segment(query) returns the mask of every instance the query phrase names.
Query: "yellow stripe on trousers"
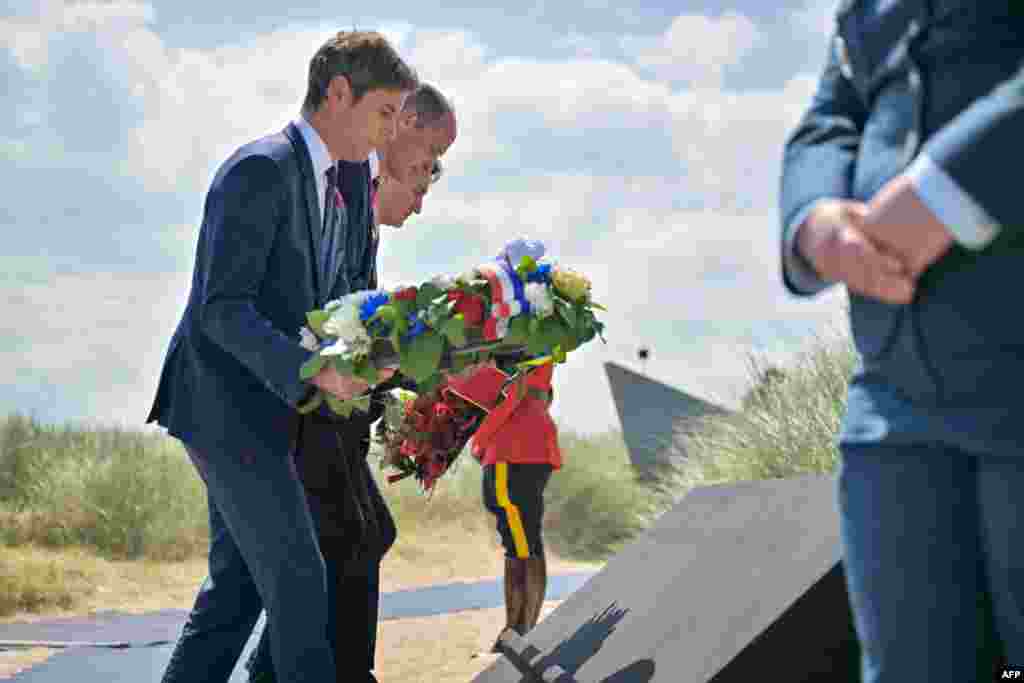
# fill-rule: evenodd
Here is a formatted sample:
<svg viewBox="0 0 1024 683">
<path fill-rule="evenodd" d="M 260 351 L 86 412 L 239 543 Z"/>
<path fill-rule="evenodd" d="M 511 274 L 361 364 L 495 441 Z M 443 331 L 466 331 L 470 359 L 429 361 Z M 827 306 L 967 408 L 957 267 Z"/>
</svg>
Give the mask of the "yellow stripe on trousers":
<svg viewBox="0 0 1024 683">
<path fill-rule="evenodd" d="M 529 549 L 524 528 L 518 507 L 511 503 L 508 493 L 508 463 L 496 463 L 496 496 L 498 504 L 505 512 L 514 543 L 517 557 L 522 558 L 529 558 Z"/>
</svg>

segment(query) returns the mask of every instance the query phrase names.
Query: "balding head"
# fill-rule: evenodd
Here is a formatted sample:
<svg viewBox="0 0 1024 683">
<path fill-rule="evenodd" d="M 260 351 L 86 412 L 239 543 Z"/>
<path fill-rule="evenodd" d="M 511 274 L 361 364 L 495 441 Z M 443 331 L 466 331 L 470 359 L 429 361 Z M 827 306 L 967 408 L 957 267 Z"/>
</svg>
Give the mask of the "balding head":
<svg viewBox="0 0 1024 683">
<path fill-rule="evenodd" d="M 407 98 L 404 105 L 398 135 L 382 149 L 382 162 L 388 174 L 403 183 L 412 183 L 419 177 L 428 178 L 434 162 L 445 153 L 454 142 L 457 134 L 455 112 L 451 103 L 435 86 L 421 83 Z"/>
<path fill-rule="evenodd" d="M 454 109 L 449 100 L 434 86 L 422 82 L 406 99 L 403 111 L 417 113 L 416 127 L 432 127 L 440 125 L 447 125 L 447 119 L 454 119 Z"/>
</svg>

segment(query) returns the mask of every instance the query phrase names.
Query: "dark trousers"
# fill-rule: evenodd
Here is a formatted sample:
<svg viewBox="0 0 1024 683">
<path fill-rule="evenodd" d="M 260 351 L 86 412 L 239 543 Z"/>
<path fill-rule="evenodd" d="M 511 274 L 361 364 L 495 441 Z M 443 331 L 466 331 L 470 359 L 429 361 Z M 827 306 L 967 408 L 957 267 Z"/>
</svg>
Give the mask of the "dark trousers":
<svg viewBox="0 0 1024 683">
<path fill-rule="evenodd" d="M 367 420 L 334 421 L 315 416 L 304 421 L 300 438 L 304 446 L 297 467 L 317 523 L 321 549 L 327 566 L 329 615 L 328 628 L 336 663 L 336 680 L 360 683 L 372 679 L 370 673 L 374 668 L 379 609 L 381 559 L 395 541 L 397 533 L 393 519 L 374 479 L 367 458 L 369 447 L 369 425 Z M 269 623 L 250 662 L 250 677 L 254 680 L 274 680 L 265 676 L 273 669 L 269 631 L 274 631 L 274 622 Z"/>
<path fill-rule="evenodd" d="M 210 528 L 209 576 L 201 587 L 163 677 L 163 683 L 227 683 L 262 609 L 282 628 L 270 641 L 279 681 L 320 683 L 331 680 L 336 667 L 327 634 L 327 584 L 324 564 L 306 498 L 291 455 L 245 461 L 233 453 L 203 454 L 187 449 L 208 489 Z"/>
</svg>

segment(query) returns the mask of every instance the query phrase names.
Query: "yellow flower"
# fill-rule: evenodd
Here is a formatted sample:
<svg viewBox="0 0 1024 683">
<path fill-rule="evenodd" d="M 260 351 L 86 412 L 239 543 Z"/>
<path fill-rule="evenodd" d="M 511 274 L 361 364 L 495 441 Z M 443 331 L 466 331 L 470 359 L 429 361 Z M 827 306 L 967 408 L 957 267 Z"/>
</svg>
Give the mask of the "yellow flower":
<svg viewBox="0 0 1024 683">
<path fill-rule="evenodd" d="M 562 267 L 553 269 L 552 276 L 552 282 L 556 290 L 565 297 L 575 302 L 582 302 L 589 298 L 591 287 L 591 283 L 587 277 L 580 273 L 571 269 Z"/>
</svg>

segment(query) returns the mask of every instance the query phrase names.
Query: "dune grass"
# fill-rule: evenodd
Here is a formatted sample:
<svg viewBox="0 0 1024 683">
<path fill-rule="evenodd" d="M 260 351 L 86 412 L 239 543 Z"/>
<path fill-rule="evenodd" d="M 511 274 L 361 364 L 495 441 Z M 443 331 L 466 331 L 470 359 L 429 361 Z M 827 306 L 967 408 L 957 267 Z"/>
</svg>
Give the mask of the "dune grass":
<svg viewBox="0 0 1024 683">
<path fill-rule="evenodd" d="M 848 381 L 856 360 L 856 352 L 849 337 L 836 336 L 816 339 L 785 368 L 770 367 L 757 357 L 750 357 L 750 386 L 741 410 L 727 415 L 706 419 L 691 433 L 678 439 L 678 446 L 686 452 L 686 460 L 676 474 L 682 488 L 740 481 L 769 479 L 832 472 L 838 463 L 839 453 L 835 440 L 844 411 Z"/>
<path fill-rule="evenodd" d="M 0 568 L 0 616 L 24 611 L 62 609 L 90 603 L 90 586 L 102 583 L 111 563 L 192 561 L 206 553 L 208 540 L 206 491 L 178 442 L 159 433 L 80 425 L 51 426 L 20 414 L 0 419 L 0 537 L 5 563 Z M 565 467 L 553 477 L 547 496 L 546 540 L 554 553 L 567 560 L 601 561 L 642 528 L 656 506 L 650 493 L 635 481 L 620 434 L 588 437 L 567 432 L 563 438 Z M 481 467 L 466 453 L 433 494 L 427 498 L 412 481 L 381 485 L 401 532 L 393 553 L 398 563 L 427 565 L 439 577 L 492 564 L 469 555 L 493 556 L 499 550 L 493 519 L 483 508 L 481 496 Z"/>
</svg>

